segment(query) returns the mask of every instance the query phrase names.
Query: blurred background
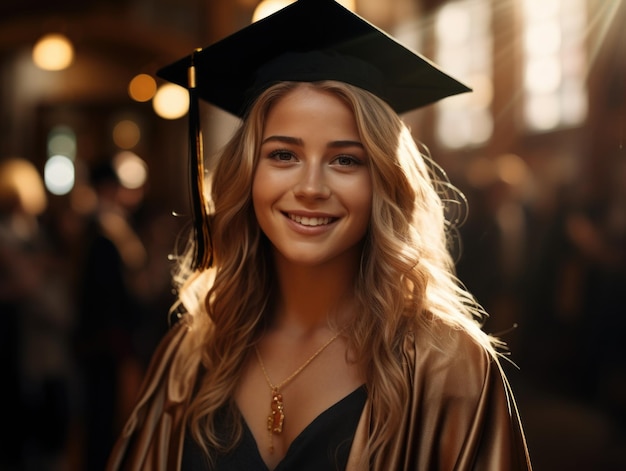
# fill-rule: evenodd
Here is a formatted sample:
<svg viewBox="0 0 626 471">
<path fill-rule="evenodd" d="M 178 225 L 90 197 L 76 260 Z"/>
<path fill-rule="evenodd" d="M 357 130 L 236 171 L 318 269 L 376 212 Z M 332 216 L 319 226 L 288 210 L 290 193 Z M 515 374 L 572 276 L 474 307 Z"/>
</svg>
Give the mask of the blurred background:
<svg viewBox="0 0 626 471">
<path fill-rule="evenodd" d="M 6 374 L 1 391 L 7 414 L 0 464 L 2 470 L 99 470 L 134 398 L 149 357 L 168 325 L 168 310 L 174 298 L 170 281 L 171 256 L 189 222 L 186 159 L 187 98 L 184 91 L 156 79 L 155 70 L 244 26 L 277 5 L 268 0 L 56 0 L 3 0 L 0 7 L 0 346 Z M 535 470 L 626 470 L 626 205 L 626 2 L 617 0 L 354 0 L 342 3 L 428 57 L 475 91 L 405 115 L 413 133 L 468 198 L 469 211 L 460 232 L 459 275 L 491 314 L 484 328 L 508 342 L 512 364 L 504 365 L 517 396 Z M 207 157 L 227 140 L 237 120 L 223 112 L 203 104 L 203 127 Z"/>
</svg>

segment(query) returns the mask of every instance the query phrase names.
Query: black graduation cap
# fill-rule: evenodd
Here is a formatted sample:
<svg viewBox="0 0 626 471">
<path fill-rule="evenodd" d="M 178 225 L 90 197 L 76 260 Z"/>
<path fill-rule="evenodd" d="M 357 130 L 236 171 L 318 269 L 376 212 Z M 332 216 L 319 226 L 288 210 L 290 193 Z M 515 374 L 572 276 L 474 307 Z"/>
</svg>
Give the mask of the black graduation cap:
<svg viewBox="0 0 626 471">
<path fill-rule="evenodd" d="M 188 70 L 192 63 L 195 67 L 197 94 L 199 98 L 238 116 L 243 116 L 248 106 L 260 92 L 277 81 L 290 80 L 308 82 L 327 79 L 339 80 L 370 91 L 386 101 L 396 112 L 401 113 L 426 105 L 448 96 L 471 90 L 443 72 L 429 60 L 402 45 L 386 33 L 333 0 L 298 0 L 272 15 L 260 20 L 206 48 L 198 51 L 160 70 L 158 76 L 184 87 L 189 88 Z"/>
<path fill-rule="evenodd" d="M 333 0 L 299 0 L 286 7 L 203 49 L 199 49 L 157 72 L 159 77 L 189 89 L 190 95 L 190 159 L 192 203 L 194 207 L 196 244 L 195 268 L 203 268 L 212 265 L 212 256 L 209 221 L 202 195 L 204 171 L 197 99 L 201 99 L 242 118 L 256 97 L 274 83 L 285 80 L 310 82 L 322 80 L 337 80 L 357 86 L 373 93 L 385 101 L 399 114 L 427 105 L 445 97 L 469 91 L 468 87 L 443 72 L 429 60 L 399 43 L 386 33 Z"/>
</svg>

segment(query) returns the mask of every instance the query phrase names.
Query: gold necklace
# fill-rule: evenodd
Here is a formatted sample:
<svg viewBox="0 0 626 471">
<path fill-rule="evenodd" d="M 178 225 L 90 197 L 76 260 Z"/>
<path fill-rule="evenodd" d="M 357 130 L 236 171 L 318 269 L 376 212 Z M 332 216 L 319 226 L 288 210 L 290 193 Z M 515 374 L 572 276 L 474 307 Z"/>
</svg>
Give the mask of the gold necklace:
<svg viewBox="0 0 626 471">
<path fill-rule="evenodd" d="M 277 385 L 273 384 L 266 370 L 259 351 L 255 346 L 255 352 L 260 366 L 267 384 L 271 391 L 271 404 L 270 413 L 267 418 L 267 426 L 270 442 L 270 453 L 274 452 L 273 441 L 273 434 L 281 434 L 283 430 L 283 426 L 285 417 L 281 389 L 289 383 L 296 377 L 320 354 L 340 335 L 341 331 L 331 338 L 324 344 L 303 364 L 282 382 Z"/>
</svg>

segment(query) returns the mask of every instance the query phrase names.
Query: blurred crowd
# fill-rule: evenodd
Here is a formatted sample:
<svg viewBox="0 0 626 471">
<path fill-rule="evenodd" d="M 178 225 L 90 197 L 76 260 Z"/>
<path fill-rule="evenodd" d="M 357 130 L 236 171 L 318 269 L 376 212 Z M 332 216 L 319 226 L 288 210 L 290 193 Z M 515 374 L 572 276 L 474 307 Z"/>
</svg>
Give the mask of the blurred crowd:
<svg viewBox="0 0 626 471">
<path fill-rule="evenodd" d="M 564 184 L 546 185 L 537 171 L 514 155 L 503 155 L 488 164 L 490 178 L 483 178 L 479 185 L 467 188 L 471 216 L 462 230 L 463 254 L 458 264 L 458 272 L 491 315 L 484 328 L 507 341 L 513 366 L 508 374 L 516 389 L 536 470 L 626 470 L 626 347 L 622 339 L 626 325 L 626 161 L 618 150 L 601 185 L 592 185 L 589 176 L 584 174 Z"/>
<path fill-rule="evenodd" d="M 11 417 L 0 461 L 0 470 L 102 470 L 113 442 L 134 400 L 150 355 L 167 327 L 168 311 L 173 300 L 168 255 L 172 251 L 176 222 L 170 213 L 149 209 L 144 203 L 142 189 L 129 189 L 122 186 L 112 165 L 106 160 L 90 170 L 90 192 L 82 196 L 93 201 L 92 210 L 84 214 L 67 211 L 52 217 L 47 208 L 47 196 L 35 166 L 23 159 L 6 159 L 0 163 L 0 307 L 2 322 L 0 347 L 10 376 L 1 389 L 3 404 L 15 405 L 6 416 Z"/>
</svg>

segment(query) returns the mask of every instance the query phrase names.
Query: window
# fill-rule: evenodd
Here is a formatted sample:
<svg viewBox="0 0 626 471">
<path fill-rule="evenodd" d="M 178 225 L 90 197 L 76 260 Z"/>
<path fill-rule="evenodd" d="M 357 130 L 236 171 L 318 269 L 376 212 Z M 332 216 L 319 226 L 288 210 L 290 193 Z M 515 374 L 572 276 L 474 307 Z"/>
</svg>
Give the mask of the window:
<svg viewBox="0 0 626 471">
<path fill-rule="evenodd" d="M 585 0 L 523 0 L 523 57 L 524 123 L 526 128 L 532 131 L 547 131 L 559 128 L 578 125 L 585 120 L 587 111 L 587 94 L 585 83 L 586 58 L 584 44 L 584 33 L 586 29 Z"/>
<path fill-rule="evenodd" d="M 448 73 L 473 89 L 473 93 L 463 94 L 443 100 L 437 105 L 436 134 L 438 140 L 444 147 L 457 148 L 482 145 L 489 140 L 493 132 L 493 119 L 491 111 L 493 97 L 492 50 L 493 38 L 491 24 L 491 8 L 489 0 L 458 0 L 447 4 L 437 12 L 435 23 L 435 61 Z"/>
</svg>

